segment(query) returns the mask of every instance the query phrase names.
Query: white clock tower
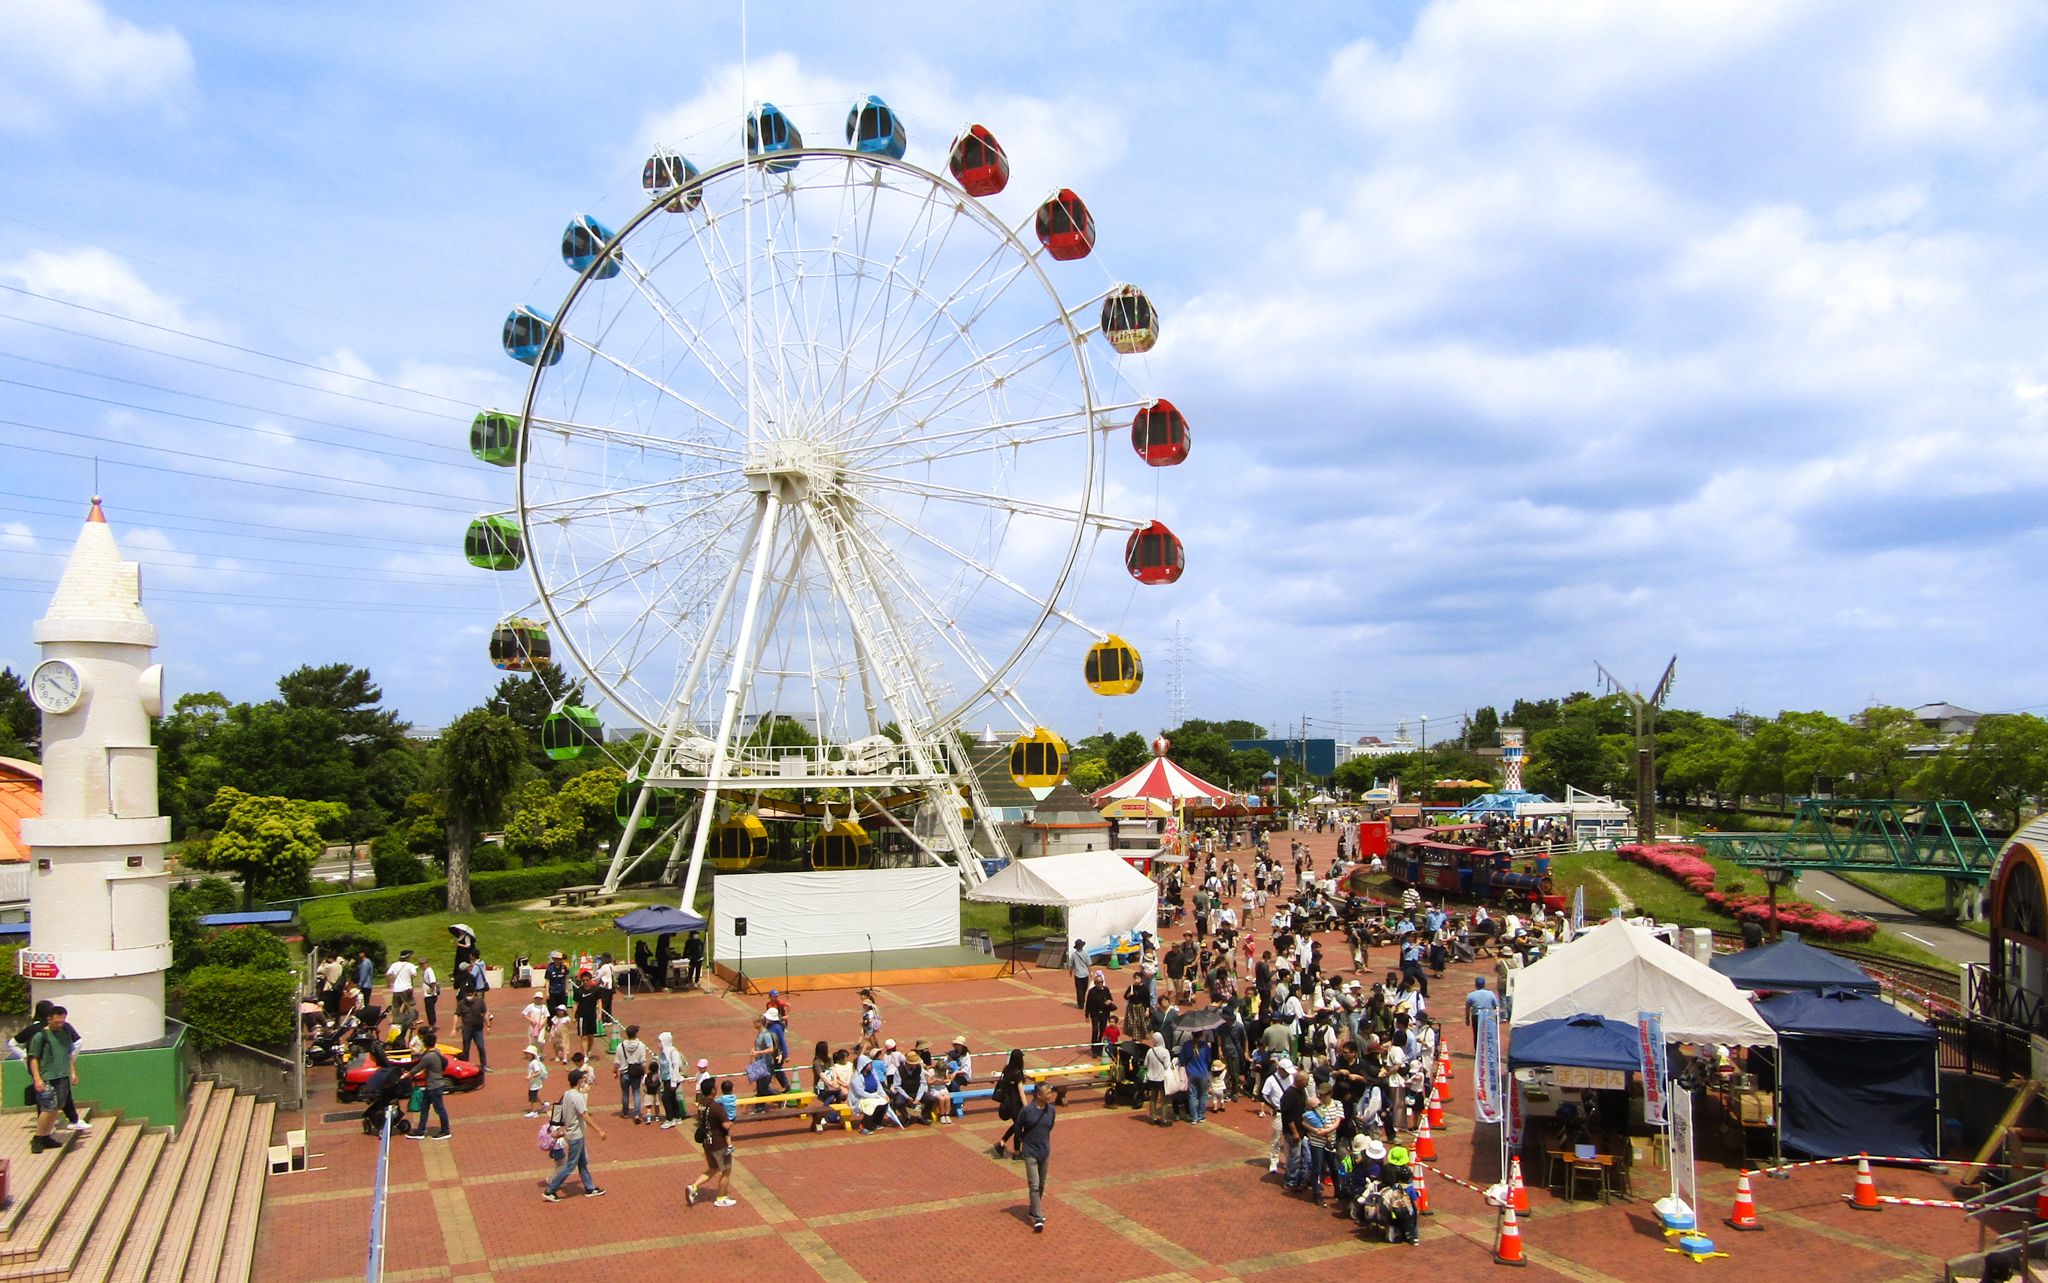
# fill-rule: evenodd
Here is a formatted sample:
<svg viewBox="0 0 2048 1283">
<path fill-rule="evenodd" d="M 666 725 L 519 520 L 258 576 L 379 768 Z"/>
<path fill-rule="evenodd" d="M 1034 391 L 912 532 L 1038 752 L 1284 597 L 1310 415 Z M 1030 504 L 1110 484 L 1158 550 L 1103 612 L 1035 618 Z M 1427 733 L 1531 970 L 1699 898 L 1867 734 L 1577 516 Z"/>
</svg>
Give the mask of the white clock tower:
<svg viewBox="0 0 2048 1283">
<path fill-rule="evenodd" d="M 22 838 L 32 848 L 31 943 L 18 957 L 36 997 L 65 1006 L 94 1052 L 144 1046 L 165 1040 L 164 977 L 171 960 L 164 851 L 170 821 L 158 815 L 156 749 L 152 746 L 150 720 L 162 712 L 162 671 L 150 658 L 158 636 L 142 607 L 138 564 L 122 559 L 97 495 L 47 612 L 33 627 L 43 658 L 29 678 L 30 695 L 43 713 L 43 816 L 22 823 Z"/>
</svg>

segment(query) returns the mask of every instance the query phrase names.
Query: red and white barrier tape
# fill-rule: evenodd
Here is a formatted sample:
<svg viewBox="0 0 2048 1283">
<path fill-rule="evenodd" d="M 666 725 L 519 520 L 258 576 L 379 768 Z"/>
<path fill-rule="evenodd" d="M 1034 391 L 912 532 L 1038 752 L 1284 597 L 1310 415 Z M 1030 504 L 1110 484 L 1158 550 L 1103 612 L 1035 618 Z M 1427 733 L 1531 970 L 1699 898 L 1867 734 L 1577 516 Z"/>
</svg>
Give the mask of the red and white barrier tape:
<svg viewBox="0 0 2048 1283">
<path fill-rule="evenodd" d="M 1463 1180 L 1432 1164 L 1423 1163 L 1419 1166 L 1449 1182 L 1480 1195 L 1491 1203 L 1494 1199 L 1493 1194 L 1487 1189 Z"/>
<path fill-rule="evenodd" d="M 1967 1209 L 1970 1205 L 1959 1201 L 1878 1195 L 1877 1200 L 1881 1203 L 1885 1203 L 1909 1206 L 1954 1209 Z"/>
</svg>

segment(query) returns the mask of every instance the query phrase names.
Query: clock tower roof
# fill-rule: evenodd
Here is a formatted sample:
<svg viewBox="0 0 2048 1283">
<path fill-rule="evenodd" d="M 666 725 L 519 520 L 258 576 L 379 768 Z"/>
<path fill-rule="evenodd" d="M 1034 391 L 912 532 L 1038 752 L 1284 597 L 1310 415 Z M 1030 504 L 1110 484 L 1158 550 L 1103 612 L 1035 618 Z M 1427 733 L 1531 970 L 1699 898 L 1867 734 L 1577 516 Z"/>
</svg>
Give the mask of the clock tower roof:
<svg viewBox="0 0 2048 1283">
<path fill-rule="evenodd" d="M 134 625 L 151 632 L 148 645 L 155 641 L 142 605 L 138 563 L 123 560 L 98 496 L 93 497 L 90 513 L 77 538 L 47 612 L 38 623 L 38 640 L 58 640 L 68 632 L 67 624 Z"/>
</svg>

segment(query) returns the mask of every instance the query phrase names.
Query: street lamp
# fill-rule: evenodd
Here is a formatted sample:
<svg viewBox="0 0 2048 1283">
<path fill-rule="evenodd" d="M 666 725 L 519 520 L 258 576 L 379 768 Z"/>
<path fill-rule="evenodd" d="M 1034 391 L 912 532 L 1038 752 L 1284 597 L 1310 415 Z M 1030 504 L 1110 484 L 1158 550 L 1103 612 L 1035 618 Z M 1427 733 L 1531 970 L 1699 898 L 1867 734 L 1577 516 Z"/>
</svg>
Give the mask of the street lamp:
<svg viewBox="0 0 2048 1283">
<path fill-rule="evenodd" d="M 1795 870 L 1783 864 L 1758 865 L 1758 871 L 1767 886 L 1770 938 L 1774 943 L 1780 939 L 1780 931 L 1777 902 L 1779 888 L 1792 884 L 1796 876 Z"/>
<path fill-rule="evenodd" d="M 1418 811 L 1426 806 L 1429 798 L 1430 782 L 1427 761 L 1427 729 L 1428 715 L 1420 715 L 1420 731 L 1421 739 L 1420 756 L 1423 775 L 1421 799 L 1418 803 Z"/>
</svg>

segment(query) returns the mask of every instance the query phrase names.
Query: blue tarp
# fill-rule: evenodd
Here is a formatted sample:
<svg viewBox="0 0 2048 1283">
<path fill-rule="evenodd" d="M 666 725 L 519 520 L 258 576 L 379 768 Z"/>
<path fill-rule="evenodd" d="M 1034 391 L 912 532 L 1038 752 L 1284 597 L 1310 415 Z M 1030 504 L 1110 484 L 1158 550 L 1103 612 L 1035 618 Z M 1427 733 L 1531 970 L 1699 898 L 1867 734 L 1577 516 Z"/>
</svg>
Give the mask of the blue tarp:
<svg viewBox="0 0 2048 1283">
<path fill-rule="evenodd" d="M 1710 965 L 1741 988 L 1752 990 L 1816 990 L 1827 988 L 1870 993 L 1880 992 L 1880 983 L 1851 962 L 1835 954 L 1804 943 L 1795 933 L 1785 933 L 1780 941 L 1757 948 L 1712 957 Z"/>
<path fill-rule="evenodd" d="M 1512 1030 L 1508 1051 L 1508 1067 L 1559 1066 L 1635 1071 L 1640 1063 L 1636 1026 L 1588 1014 L 1537 1022 Z"/>
<path fill-rule="evenodd" d="M 1865 1152 L 1903 1158 L 1938 1158 L 1937 1033 L 1932 1027 L 1867 994 L 1833 989 L 1780 993 L 1758 1001 L 1757 1010 L 1780 1034 L 1780 1128 L 1785 1149 L 1817 1159 Z"/>
<path fill-rule="evenodd" d="M 30 925 L 25 922 L 20 923 L 0 923 L 0 938 L 27 937 L 30 933 Z"/>
<path fill-rule="evenodd" d="M 642 935 L 656 935 L 702 931 L 706 929 L 706 921 L 697 915 L 686 912 L 675 906 L 659 905 L 641 908 L 615 918 L 615 926 L 629 936 Z"/>
</svg>

